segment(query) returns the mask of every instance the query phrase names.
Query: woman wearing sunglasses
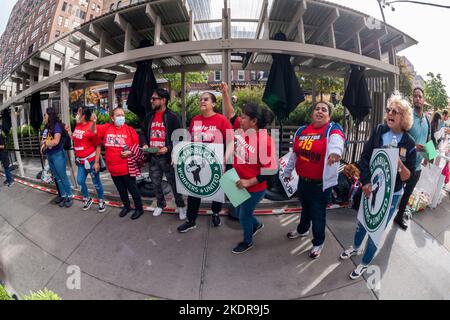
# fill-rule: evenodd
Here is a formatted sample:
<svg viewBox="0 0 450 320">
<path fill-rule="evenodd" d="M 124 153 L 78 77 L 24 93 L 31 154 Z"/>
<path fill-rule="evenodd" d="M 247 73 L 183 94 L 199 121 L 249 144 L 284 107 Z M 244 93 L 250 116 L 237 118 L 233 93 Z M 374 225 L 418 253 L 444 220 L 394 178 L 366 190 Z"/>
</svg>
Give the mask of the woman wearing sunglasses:
<svg viewBox="0 0 450 320">
<path fill-rule="evenodd" d="M 370 197 L 377 187 L 371 184 L 370 160 L 374 149 L 381 148 L 399 148 L 398 172 L 396 178 L 394 193 L 388 216 L 388 224 L 399 204 L 399 200 L 404 192 L 404 186 L 415 170 L 416 158 L 417 153 L 414 139 L 407 131 L 413 126 L 413 117 L 410 104 L 399 95 L 394 94 L 388 99 L 385 117 L 385 123 L 378 126 L 371 135 L 368 142 L 365 144 L 359 165 L 361 172 L 361 176 L 360 180 L 363 186 L 362 190 L 366 198 Z M 361 263 L 357 267 L 350 275 L 350 279 L 358 279 L 367 269 L 377 252 L 377 248 L 371 238 L 369 237 Z M 344 260 L 349 259 L 351 256 L 359 254 L 360 247 L 367 233 L 363 225 L 358 222 L 354 239 L 354 244 L 344 251 L 339 257 Z"/>
<path fill-rule="evenodd" d="M 217 103 L 215 95 L 207 91 L 200 96 L 200 110 L 201 114 L 194 117 L 191 122 L 189 130 L 193 142 L 224 144 L 226 139 L 226 131 L 232 129 L 229 120 L 224 116 L 218 113 L 216 113 L 214 109 Z M 198 216 L 198 212 L 202 198 L 188 196 L 187 215 L 187 221 L 178 227 L 178 232 L 183 233 L 187 232 L 192 229 L 196 228 L 196 220 Z M 214 227 L 220 226 L 220 219 L 219 214 L 222 208 L 222 203 L 213 201 L 211 209 L 213 213 L 212 220 Z"/>
</svg>

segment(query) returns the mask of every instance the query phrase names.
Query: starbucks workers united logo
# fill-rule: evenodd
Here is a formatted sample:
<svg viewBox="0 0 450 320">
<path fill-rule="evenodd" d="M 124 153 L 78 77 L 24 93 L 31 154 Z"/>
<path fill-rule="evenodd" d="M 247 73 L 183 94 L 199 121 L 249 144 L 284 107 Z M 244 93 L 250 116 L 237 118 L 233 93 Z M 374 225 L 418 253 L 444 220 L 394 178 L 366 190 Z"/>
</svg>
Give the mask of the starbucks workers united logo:
<svg viewBox="0 0 450 320">
<path fill-rule="evenodd" d="M 378 230 L 385 220 L 385 218 L 389 211 L 390 207 L 390 200 L 393 192 L 392 187 L 392 181 L 393 173 L 391 170 L 391 165 L 389 157 L 384 151 L 379 151 L 371 163 L 370 167 L 370 171 L 372 174 L 371 180 L 372 188 L 372 192 L 369 198 L 363 197 L 363 211 L 364 219 L 369 232 L 374 232 Z"/>
<path fill-rule="evenodd" d="M 209 197 L 214 195 L 220 188 L 220 179 L 222 176 L 222 159 L 219 159 L 215 152 L 204 144 L 198 143 L 194 143 L 184 146 L 180 151 L 177 159 L 176 168 L 179 179 L 187 191 L 194 196 L 201 197 Z"/>
</svg>

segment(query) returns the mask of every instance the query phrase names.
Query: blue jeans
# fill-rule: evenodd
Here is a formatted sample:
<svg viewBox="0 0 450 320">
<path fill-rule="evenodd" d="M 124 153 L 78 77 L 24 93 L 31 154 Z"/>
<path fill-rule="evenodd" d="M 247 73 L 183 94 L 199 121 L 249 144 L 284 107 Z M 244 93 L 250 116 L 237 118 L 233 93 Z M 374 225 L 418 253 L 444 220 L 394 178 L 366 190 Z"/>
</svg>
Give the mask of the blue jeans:
<svg viewBox="0 0 450 320">
<path fill-rule="evenodd" d="M 11 170 L 9 165 L 8 167 L 4 167 L 5 174 L 6 180 L 7 183 L 9 184 L 13 182 L 14 180 L 12 176 Z"/>
<path fill-rule="evenodd" d="M 308 182 L 300 178 L 298 188 L 298 192 L 302 208 L 300 223 L 297 228 L 298 233 L 303 234 L 309 231 L 312 223 L 313 238 L 312 242 L 314 246 L 322 246 L 325 240 L 326 216 L 326 208 L 331 199 L 332 190 L 329 188 L 323 191 L 323 186 L 324 185 L 312 182 Z"/>
<path fill-rule="evenodd" d="M 97 192 L 98 198 L 99 200 L 103 200 L 104 196 L 104 191 L 102 183 L 100 179 L 100 172 L 96 172 L 93 168 L 94 162 L 93 160 L 90 164 L 91 166 L 91 170 L 88 170 L 84 167 L 84 163 L 83 165 L 78 165 L 77 183 L 80 185 L 82 194 L 85 199 L 89 199 L 89 192 L 86 184 L 86 180 L 89 173 L 90 173 L 93 183 L 94 186 Z"/>
<path fill-rule="evenodd" d="M 72 197 L 73 195 L 71 185 L 68 177 L 66 171 L 67 158 L 65 150 L 60 150 L 60 151 L 47 155 L 48 160 L 50 169 L 55 180 L 61 193 L 61 197 Z"/>
<path fill-rule="evenodd" d="M 236 208 L 236 212 L 239 217 L 240 223 L 243 229 L 244 233 L 244 243 L 248 245 L 252 244 L 252 240 L 254 229 L 261 224 L 253 215 L 255 209 L 257 204 L 262 200 L 264 196 L 266 191 L 264 190 L 260 192 L 250 192 L 251 197 Z"/>
<path fill-rule="evenodd" d="M 375 256 L 376 252 L 377 252 L 377 248 L 371 238 L 369 236 L 367 243 L 363 258 L 362 259 L 362 265 L 369 265 Z M 367 232 L 363 225 L 359 221 L 355 232 L 354 246 L 355 249 L 359 249 L 367 233 Z M 388 221 L 387 223 L 388 225 L 394 213 L 397 208 L 401 195 L 394 195 L 392 201 L 392 202 L 388 216 Z"/>
</svg>

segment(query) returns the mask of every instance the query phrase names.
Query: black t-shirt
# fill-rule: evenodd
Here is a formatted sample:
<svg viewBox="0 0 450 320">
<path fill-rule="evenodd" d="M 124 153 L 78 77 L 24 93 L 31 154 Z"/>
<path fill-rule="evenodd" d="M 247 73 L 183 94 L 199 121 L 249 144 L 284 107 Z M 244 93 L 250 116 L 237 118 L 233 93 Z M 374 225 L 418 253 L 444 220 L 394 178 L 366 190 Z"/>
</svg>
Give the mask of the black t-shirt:
<svg viewBox="0 0 450 320">
<path fill-rule="evenodd" d="M 9 161 L 8 152 L 3 149 L 5 148 L 1 148 L 0 151 L 0 162 L 6 167 L 10 166 L 9 165 Z M 3 134 L 1 132 L 0 135 L 0 145 L 3 145 L 6 149 L 6 140 Z"/>
</svg>

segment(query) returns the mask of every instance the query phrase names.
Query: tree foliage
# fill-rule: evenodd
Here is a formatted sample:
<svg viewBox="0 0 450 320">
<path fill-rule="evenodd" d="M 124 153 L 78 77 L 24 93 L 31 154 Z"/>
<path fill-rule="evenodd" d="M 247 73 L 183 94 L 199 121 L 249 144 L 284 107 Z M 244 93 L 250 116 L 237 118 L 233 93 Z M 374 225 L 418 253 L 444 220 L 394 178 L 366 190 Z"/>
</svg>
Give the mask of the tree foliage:
<svg viewBox="0 0 450 320">
<path fill-rule="evenodd" d="M 413 94 L 413 83 L 414 77 L 412 73 L 411 73 L 402 57 L 397 57 L 398 66 L 400 70 L 399 81 L 399 90 L 403 95 L 406 99 L 407 98 L 411 99 Z"/>
<path fill-rule="evenodd" d="M 195 83 L 206 83 L 207 81 L 207 74 L 206 74 L 202 72 L 190 72 L 186 73 L 186 90 L 188 91 L 190 88 L 190 84 Z M 162 77 L 169 81 L 171 90 L 176 91 L 174 92 L 180 93 L 182 89 L 181 84 L 181 74 L 180 73 L 176 73 L 172 74 L 167 74 Z"/>
<path fill-rule="evenodd" d="M 430 78 L 426 82 L 424 91 L 425 95 L 425 101 L 432 105 L 435 110 L 443 108 L 447 108 L 448 104 L 448 96 L 446 91 L 445 86 L 442 81 L 442 77 L 441 74 L 434 75 L 434 73 L 429 72 L 426 76 Z"/>
</svg>

